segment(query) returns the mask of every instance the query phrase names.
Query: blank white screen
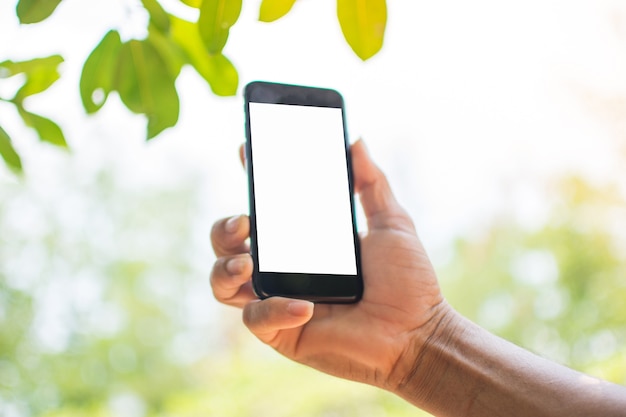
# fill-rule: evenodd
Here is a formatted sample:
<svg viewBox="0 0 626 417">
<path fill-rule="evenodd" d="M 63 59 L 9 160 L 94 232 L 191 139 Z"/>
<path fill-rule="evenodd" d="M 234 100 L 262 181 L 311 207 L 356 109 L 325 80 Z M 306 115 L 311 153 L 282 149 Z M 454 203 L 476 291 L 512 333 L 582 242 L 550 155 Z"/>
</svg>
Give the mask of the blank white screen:
<svg viewBox="0 0 626 417">
<path fill-rule="evenodd" d="M 250 102 L 249 106 L 252 161 L 256 215 L 259 271 L 268 272 L 357 275 L 356 262 L 343 129 L 342 110 L 335 108 L 259 103 Z"/>
</svg>

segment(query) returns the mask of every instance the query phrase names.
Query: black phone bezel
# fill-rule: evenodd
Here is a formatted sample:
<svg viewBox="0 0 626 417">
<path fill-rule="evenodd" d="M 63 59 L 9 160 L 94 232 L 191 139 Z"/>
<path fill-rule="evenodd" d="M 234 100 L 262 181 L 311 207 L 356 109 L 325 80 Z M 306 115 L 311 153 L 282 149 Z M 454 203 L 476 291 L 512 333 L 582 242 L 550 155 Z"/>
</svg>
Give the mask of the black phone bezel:
<svg viewBox="0 0 626 417">
<path fill-rule="evenodd" d="M 345 111 L 343 97 L 335 90 L 323 88 L 255 81 L 248 84 L 244 90 L 244 104 L 246 143 L 245 147 L 246 165 L 249 186 L 250 232 L 250 246 L 254 267 L 252 276 L 253 290 L 260 299 L 276 296 L 303 299 L 323 303 L 355 303 L 361 299 L 363 292 L 363 282 L 361 268 L 361 256 L 356 221 L 353 180 L 349 143 L 347 135 Z M 258 271 L 258 255 L 256 229 L 256 218 L 253 175 L 254 171 L 254 158 L 252 154 L 249 106 L 249 102 L 340 108 L 342 112 L 346 166 L 348 178 L 357 273 L 356 275 L 262 272 Z"/>
</svg>

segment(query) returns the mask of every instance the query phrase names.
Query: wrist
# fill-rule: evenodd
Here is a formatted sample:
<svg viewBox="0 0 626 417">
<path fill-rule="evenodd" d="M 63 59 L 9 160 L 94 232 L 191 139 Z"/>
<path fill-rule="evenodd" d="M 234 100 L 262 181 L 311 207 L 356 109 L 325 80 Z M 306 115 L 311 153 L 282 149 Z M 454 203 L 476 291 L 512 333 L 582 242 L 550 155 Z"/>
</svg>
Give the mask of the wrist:
<svg viewBox="0 0 626 417">
<path fill-rule="evenodd" d="M 405 347 L 389 377 L 387 389 L 421 408 L 428 409 L 437 392 L 441 388 L 439 384 L 446 375 L 448 365 L 444 359 L 447 352 L 453 349 L 454 341 L 463 331 L 462 317 L 444 300 L 435 306 L 431 319 L 412 332 Z"/>
</svg>

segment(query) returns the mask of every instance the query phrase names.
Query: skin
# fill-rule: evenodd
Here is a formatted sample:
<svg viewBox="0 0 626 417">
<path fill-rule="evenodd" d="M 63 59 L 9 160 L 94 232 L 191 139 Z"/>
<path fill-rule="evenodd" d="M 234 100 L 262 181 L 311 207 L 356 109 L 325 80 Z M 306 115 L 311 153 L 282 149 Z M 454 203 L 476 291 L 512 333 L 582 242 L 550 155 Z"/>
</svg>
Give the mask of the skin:
<svg viewBox="0 0 626 417">
<path fill-rule="evenodd" d="M 441 293 L 435 272 L 407 213 L 397 202 L 383 173 L 372 161 L 362 141 L 357 141 L 351 149 L 355 188 L 367 219 L 368 231 L 360 235 L 364 286 L 363 298 L 359 303 L 348 305 L 313 304 L 307 301 L 275 297 L 260 301 L 253 292 L 251 284 L 252 262 L 247 244 L 250 226 L 247 216 L 236 216 L 216 222 L 210 235 L 217 258 L 211 276 L 211 284 L 215 297 L 222 303 L 243 308 L 243 322 L 261 341 L 271 346 L 286 357 L 332 375 L 373 385 L 397 394 L 413 404 L 438 416 L 626 416 L 626 388 L 582 374 L 538 357 L 488 332 L 458 314 L 445 300 Z"/>
</svg>

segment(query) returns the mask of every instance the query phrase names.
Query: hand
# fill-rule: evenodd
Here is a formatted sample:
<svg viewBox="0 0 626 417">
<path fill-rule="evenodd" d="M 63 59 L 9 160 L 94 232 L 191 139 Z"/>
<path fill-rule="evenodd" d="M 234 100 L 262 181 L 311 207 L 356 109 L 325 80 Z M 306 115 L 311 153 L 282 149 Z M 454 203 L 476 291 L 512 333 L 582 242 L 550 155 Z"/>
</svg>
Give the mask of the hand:
<svg viewBox="0 0 626 417">
<path fill-rule="evenodd" d="M 257 337 L 287 357 L 333 375 L 375 385 L 393 392 L 435 415 L 454 416 L 514 415 L 519 416 L 623 416 L 626 409 L 626 391 L 624 387 L 596 379 L 538 357 L 490 333 L 459 315 L 443 299 L 433 269 L 408 216 L 395 200 L 383 174 L 371 161 L 361 141 L 352 145 L 352 159 L 356 189 L 368 221 L 368 232 L 360 235 L 364 292 L 360 303 L 348 305 L 313 304 L 306 301 L 275 297 L 259 301 L 253 293 L 251 284 L 252 262 L 246 240 L 249 234 L 248 217 L 238 216 L 216 222 L 212 231 L 212 243 L 218 258 L 212 271 L 211 282 L 214 294 L 221 302 L 243 308 L 244 322 Z"/>
<path fill-rule="evenodd" d="M 249 235 L 249 219 L 243 215 L 217 221 L 212 230 L 212 244 L 218 257 L 210 277 L 214 295 L 220 302 L 243 308 L 243 322 L 259 339 L 287 357 L 330 374 L 378 386 L 392 390 L 406 378 L 406 373 L 415 366 L 421 345 L 427 340 L 449 309 L 441 294 L 433 268 L 418 238 L 411 219 L 396 201 L 384 175 L 372 162 L 362 141 L 358 141 L 351 148 L 355 187 L 367 218 L 368 231 L 360 235 L 364 289 L 363 298 L 359 303 L 347 305 L 314 304 L 306 301 L 275 297 L 260 301 L 253 293 L 251 284 L 252 262 L 246 240 Z"/>
</svg>

